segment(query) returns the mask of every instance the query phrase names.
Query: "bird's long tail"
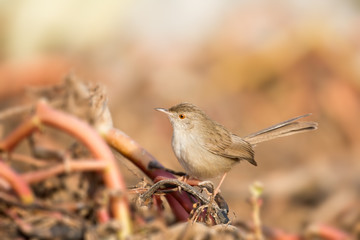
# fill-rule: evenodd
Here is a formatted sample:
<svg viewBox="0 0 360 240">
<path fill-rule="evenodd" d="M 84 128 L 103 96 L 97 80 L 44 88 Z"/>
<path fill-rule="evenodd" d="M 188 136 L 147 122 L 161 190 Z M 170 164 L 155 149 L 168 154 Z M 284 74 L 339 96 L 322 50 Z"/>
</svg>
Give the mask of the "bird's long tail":
<svg viewBox="0 0 360 240">
<path fill-rule="evenodd" d="M 318 124 L 315 122 L 307 122 L 297 121 L 298 119 L 306 117 L 312 114 L 308 114 L 297 117 L 288 120 L 274 125 L 262 130 L 249 135 L 243 138 L 244 140 L 248 142 L 252 145 L 256 145 L 258 143 L 270 140 L 281 137 L 287 136 L 298 133 L 317 129 Z"/>
</svg>

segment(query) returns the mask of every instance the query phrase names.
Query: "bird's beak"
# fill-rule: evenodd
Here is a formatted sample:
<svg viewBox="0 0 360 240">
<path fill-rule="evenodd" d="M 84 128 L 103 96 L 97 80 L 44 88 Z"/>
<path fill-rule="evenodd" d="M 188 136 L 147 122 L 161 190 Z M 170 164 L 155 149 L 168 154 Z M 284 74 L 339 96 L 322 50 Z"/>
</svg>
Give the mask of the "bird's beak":
<svg viewBox="0 0 360 240">
<path fill-rule="evenodd" d="M 162 108 L 156 108 L 154 109 L 160 112 L 162 112 L 168 115 L 170 115 L 170 113 L 168 109 Z"/>
</svg>

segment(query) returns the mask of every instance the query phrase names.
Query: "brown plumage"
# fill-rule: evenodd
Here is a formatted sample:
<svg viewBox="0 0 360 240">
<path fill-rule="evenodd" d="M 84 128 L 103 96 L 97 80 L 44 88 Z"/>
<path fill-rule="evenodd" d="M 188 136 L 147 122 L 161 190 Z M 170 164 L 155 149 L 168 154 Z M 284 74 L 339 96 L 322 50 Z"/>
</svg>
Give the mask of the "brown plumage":
<svg viewBox="0 0 360 240">
<path fill-rule="evenodd" d="M 187 103 L 182 103 L 168 109 L 158 108 L 156 110 L 166 113 L 173 127 L 173 138 L 172 143 L 173 149 L 179 161 L 189 175 L 195 177 L 202 179 L 215 177 L 228 172 L 232 166 L 243 159 L 256 166 L 257 164 L 254 158 L 254 152 L 253 147 L 258 143 L 276 138 L 316 129 L 318 124 L 314 122 L 302 122 L 297 120 L 304 117 L 309 116 L 309 114 L 301 116 L 285 121 L 242 138 L 228 131 L 225 127 L 209 118 L 203 111 L 193 104 Z"/>
</svg>

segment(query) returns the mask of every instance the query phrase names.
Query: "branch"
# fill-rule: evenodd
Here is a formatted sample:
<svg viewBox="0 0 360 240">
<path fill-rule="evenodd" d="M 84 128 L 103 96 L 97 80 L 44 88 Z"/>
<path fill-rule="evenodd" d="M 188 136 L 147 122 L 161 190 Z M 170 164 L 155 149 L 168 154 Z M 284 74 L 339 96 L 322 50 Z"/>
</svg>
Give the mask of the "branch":
<svg viewBox="0 0 360 240">
<path fill-rule="evenodd" d="M 126 192 L 126 186 L 124 181 L 116 164 L 115 159 L 111 151 L 107 145 L 94 129 L 84 122 L 72 116 L 56 110 L 47 105 L 44 101 L 40 101 L 37 106 L 36 115 L 40 118 L 42 123 L 58 128 L 67 132 L 79 140 L 89 149 L 96 159 L 103 161 L 107 164 L 107 168 L 102 172 L 105 183 L 109 189 L 115 192 L 121 192 L 120 196 L 112 196 L 111 206 L 115 219 L 119 220 L 122 225 L 122 232 L 121 237 L 125 237 L 129 235 L 131 231 L 130 214 Z"/>
<path fill-rule="evenodd" d="M 143 148 L 135 141 L 121 131 L 117 129 L 113 128 L 106 129 L 108 130 L 103 130 L 102 134 L 108 143 L 113 147 L 121 154 L 128 159 L 133 163 L 140 169 L 149 177 L 154 181 L 158 177 L 163 177 L 169 179 L 175 179 L 175 176 L 168 172 L 164 170 L 164 167 L 148 152 Z M 181 206 L 183 208 L 189 213 L 191 212 L 193 203 L 189 197 L 186 193 L 172 192 L 171 196 L 177 200 Z M 186 217 L 182 214 L 177 215 L 177 211 L 175 209 L 181 207 L 177 204 L 173 205 L 169 202 L 170 206 L 179 221 L 186 221 L 188 217 Z M 167 200 L 169 201 L 168 194 L 164 196 L 168 199 Z M 157 168 L 152 167 L 157 165 Z"/>
<path fill-rule="evenodd" d="M 106 186 L 112 191 L 118 193 L 123 193 L 116 196 L 112 196 L 111 203 L 111 207 L 114 218 L 121 222 L 122 226 L 121 238 L 124 238 L 129 235 L 131 231 L 130 216 L 130 212 L 127 199 L 126 190 L 126 186 L 118 168 L 114 157 L 109 147 L 93 128 L 86 123 L 70 115 L 52 108 L 44 101 L 39 101 L 37 105 L 35 114 L 32 118 L 25 121 L 7 137 L 2 141 L 0 141 L 0 151 L 11 151 L 20 141 L 38 128 L 42 123 L 62 130 L 73 136 L 83 143 L 91 152 L 94 157 L 99 161 L 103 161 L 106 166 L 101 173 L 104 179 Z M 12 184 L 14 184 L 13 179 L 10 179 Z M 15 185 L 18 191 L 18 185 Z"/>
<path fill-rule="evenodd" d="M 211 201 L 205 197 L 198 191 L 187 183 L 180 181 L 176 179 L 169 179 L 165 180 L 162 180 L 156 183 L 147 191 L 139 196 L 140 202 L 142 204 L 154 194 L 159 188 L 172 186 L 174 185 L 179 187 L 183 190 L 187 192 L 198 199 L 203 203 L 201 204 L 207 205 L 215 210 L 216 215 L 215 217 L 217 224 L 224 223 L 228 223 L 229 221 L 226 210 L 221 209 L 212 201 Z"/>
<path fill-rule="evenodd" d="M 33 194 L 30 188 L 26 182 L 16 173 L 6 164 L 0 159 L 0 176 L 4 178 L 7 182 L 8 181 L 21 200 L 24 204 L 29 204 L 33 203 L 34 199 Z"/>
<path fill-rule="evenodd" d="M 93 160 L 89 160 L 73 161 L 67 160 L 69 161 L 64 162 L 64 164 L 59 164 L 55 166 L 40 170 L 26 173 L 22 174 L 21 176 L 27 183 L 32 184 L 63 173 L 65 172 L 80 171 L 99 171 L 103 170 L 107 167 L 107 163 L 103 161 Z"/>
</svg>

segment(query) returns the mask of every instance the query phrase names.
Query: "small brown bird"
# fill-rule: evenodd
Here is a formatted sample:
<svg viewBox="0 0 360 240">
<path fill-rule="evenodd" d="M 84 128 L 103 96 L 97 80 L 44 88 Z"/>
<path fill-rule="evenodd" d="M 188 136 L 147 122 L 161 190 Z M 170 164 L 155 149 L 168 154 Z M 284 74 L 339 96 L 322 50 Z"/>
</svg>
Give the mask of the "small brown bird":
<svg viewBox="0 0 360 240">
<path fill-rule="evenodd" d="M 182 103 L 168 109 L 160 108 L 155 109 L 162 112 L 167 115 L 172 125 L 173 129 L 172 145 L 174 153 L 188 175 L 202 180 L 223 175 L 218 186 L 215 191 L 216 195 L 228 171 L 236 164 L 243 160 L 245 160 L 256 166 L 257 164 L 254 158 L 254 152 L 253 147 L 258 143 L 276 138 L 290 135 L 311 130 L 317 129 L 317 122 L 300 122 L 296 120 L 311 115 L 308 114 L 291 119 L 254 133 L 242 138 L 230 132 L 224 127 L 218 123 L 210 119 L 203 111 L 193 104 L 187 103 Z"/>
</svg>

